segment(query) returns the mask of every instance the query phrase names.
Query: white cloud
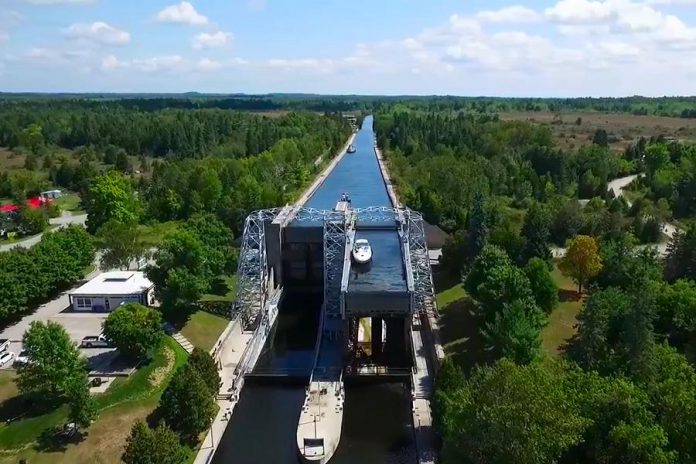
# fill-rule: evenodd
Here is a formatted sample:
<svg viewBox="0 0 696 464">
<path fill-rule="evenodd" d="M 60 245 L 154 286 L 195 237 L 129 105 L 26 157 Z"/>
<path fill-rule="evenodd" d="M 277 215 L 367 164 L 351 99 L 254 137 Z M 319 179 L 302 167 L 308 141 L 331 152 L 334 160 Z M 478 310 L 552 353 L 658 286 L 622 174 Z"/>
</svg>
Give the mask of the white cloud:
<svg viewBox="0 0 696 464">
<path fill-rule="evenodd" d="M 201 71 L 208 72 L 220 70 L 223 66 L 222 62 L 207 58 L 203 58 L 196 63 L 196 68 Z"/>
<path fill-rule="evenodd" d="M 232 43 L 232 35 L 225 32 L 219 31 L 214 33 L 201 33 L 194 37 L 192 41 L 192 47 L 198 50 L 206 48 L 224 47 Z"/>
<path fill-rule="evenodd" d="M 613 15 L 612 10 L 608 2 L 604 2 L 591 0 L 561 0 L 554 6 L 545 10 L 545 15 L 554 21 L 565 23 L 578 24 L 603 22 L 611 19 Z"/>
<path fill-rule="evenodd" d="M 64 35 L 68 37 L 87 40 L 106 45 L 122 45 L 130 42 L 131 36 L 127 31 L 121 30 L 104 22 L 98 21 L 91 23 L 76 23 L 63 30 Z"/>
<path fill-rule="evenodd" d="M 122 61 L 113 55 L 107 55 L 102 59 L 101 64 L 101 69 L 104 71 L 108 71 L 120 68 L 130 67 L 130 63 Z"/>
<path fill-rule="evenodd" d="M 171 5 L 158 12 L 157 16 L 157 20 L 161 22 L 178 23 L 193 25 L 206 25 L 209 21 L 207 17 L 198 13 L 192 4 L 186 0 L 178 4 Z"/>
<path fill-rule="evenodd" d="M 515 5 L 495 10 L 488 10 L 482 11 L 476 14 L 477 19 L 484 22 L 501 23 L 528 23 L 537 22 L 542 19 L 542 15 L 532 9 L 519 5 Z"/>
<path fill-rule="evenodd" d="M 185 67 L 188 63 L 184 58 L 179 55 L 170 55 L 168 56 L 161 56 L 142 59 L 136 59 L 132 61 L 132 65 L 138 69 L 144 72 L 150 73 L 171 71 L 176 69 Z"/>
<path fill-rule="evenodd" d="M 336 65 L 335 61 L 330 59 L 305 58 L 299 59 L 291 59 L 273 58 L 266 61 L 268 67 L 289 70 L 308 70 L 317 71 L 323 73 L 328 73 L 333 71 Z"/>
</svg>

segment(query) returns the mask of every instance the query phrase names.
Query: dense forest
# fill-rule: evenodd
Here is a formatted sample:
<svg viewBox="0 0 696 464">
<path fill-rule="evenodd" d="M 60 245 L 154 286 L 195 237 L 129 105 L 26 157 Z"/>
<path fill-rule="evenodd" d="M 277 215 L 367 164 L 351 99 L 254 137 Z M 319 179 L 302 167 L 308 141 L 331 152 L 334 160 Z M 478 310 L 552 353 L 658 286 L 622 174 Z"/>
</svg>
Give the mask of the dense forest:
<svg viewBox="0 0 696 464">
<path fill-rule="evenodd" d="M 399 105 L 377 113 L 376 129 L 402 202 L 425 213 L 426 219 L 452 233 L 443 250 L 440 280 L 461 280 L 469 329 L 448 325 L 446 330 L 469 334 L 464 353 L 448 356 L 438 376 L 434 405 L 436 424 L 442 443 L 442 462 L 489 463 L 692 463 L 696 458 L 693 437 L 696 425 L 696 227 L 689 226 L 674 235 L 663 258 L 654 248 L 639 246 L 641 242 L 659 241 L 665 222 L 676 216 L 686 224 L 693 222 L 696 169 L 693 145 L 659 138 L 639 138 L 624 151 L 611 150 L 599 133 L 591 143 L 571 150 L 556 147 L 548 128 L 534 123 L 501 121 L 494 115 L 424 111 L 417 106 Z M 575 335 L 560 346 L 557 358 L 542 351 L 542 335 L 562 297 L 567 302 L 570 294 L 560 292 L 550 274 L 554 269 L 576 282 L 579 301 Z M 610 180 L 628 174 L 642 174 L 630 185 L 630 201 L 607 190 Z M 552 244 L 565 246 L 561 258 L 552 259 Z"/>
<path fill-rule="evenodd" d="M 239 95 L 200 94 L 196 93 L 178 94 L 22 94 L 0 93 L 0 108 L 34 105 L 67 109 L 93 108 L 114 109 L 122 108 L 146 111 L 157 111 L 165 109 L 220 109 L 249 111 L 298 110 L 322 112 L 351 111 L 379 111 L 398 105 L 404 105 L 426 111 L 492 113 L 515 111 L 528 112 L 584 112 L 617 113 L 692 118 L 696 118 L 696 97 L 669 97 L 651 98 L 639 96 L 612 98 L 525 98 L 438 96 L 377 96 L 293 94 Z"/>
</svg>

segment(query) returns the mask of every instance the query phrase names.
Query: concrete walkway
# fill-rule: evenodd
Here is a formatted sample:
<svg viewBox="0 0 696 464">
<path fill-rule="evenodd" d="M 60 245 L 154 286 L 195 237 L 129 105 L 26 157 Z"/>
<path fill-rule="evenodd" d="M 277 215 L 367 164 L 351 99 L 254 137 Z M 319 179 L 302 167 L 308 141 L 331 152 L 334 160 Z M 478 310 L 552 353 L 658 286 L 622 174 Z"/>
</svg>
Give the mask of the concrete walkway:
<svg viewBox="0 0 696 464">
<path fill-rule="evenodd" d="M 69 214 L 69 212 L 64 212 L 62 216 L 55 218 L 49 220 L 50 225 L 60 228 L 64 227 L 70 224 L 79 224 L 84 226 L 86 224 L 87 214 L 75 215 Z M 23 240 L 4 245 L 0 245 L 0 252 L 5 252 L 17 247 L 30 248 L 39 242 L 44 234 L 42 233 Z"/>
<path fill-rule="evenodd" d="M 235 407 L 239 400 L 238 392 L 232 391 L 236 380 L 236 369 L 247 346 L 252 338 L 252 332 L 243 332 L 239 323 L 233 321 L 231 329 L 227 334 L 218 351 L 216 357 L 222 382 L 218 398 L 219 412 L 213 420 L 212 425 L 202 443 L 195 460 L 194 464 L 207 464 L 212 458 L 223 435 Z"/>
</svg>

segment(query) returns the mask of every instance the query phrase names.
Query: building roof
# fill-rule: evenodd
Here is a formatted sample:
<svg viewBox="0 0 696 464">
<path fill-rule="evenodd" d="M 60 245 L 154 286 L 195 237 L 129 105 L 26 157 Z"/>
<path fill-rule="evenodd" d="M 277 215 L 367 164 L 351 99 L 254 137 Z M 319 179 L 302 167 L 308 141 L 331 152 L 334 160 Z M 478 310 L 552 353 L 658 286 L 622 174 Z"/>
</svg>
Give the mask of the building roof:
<svg viewBox="0 0 696 464">
<path fill-rule="evenodd" d="M 113 271 L 100 274 L 80 287 L 70 292 L 71 295 L 90 295 L 94 296 L 103 295 L 125 295 L 141 293 L 153 287 L 153 283 L 145 277 L 144 273 L 139 271 Z"/>
</svg>

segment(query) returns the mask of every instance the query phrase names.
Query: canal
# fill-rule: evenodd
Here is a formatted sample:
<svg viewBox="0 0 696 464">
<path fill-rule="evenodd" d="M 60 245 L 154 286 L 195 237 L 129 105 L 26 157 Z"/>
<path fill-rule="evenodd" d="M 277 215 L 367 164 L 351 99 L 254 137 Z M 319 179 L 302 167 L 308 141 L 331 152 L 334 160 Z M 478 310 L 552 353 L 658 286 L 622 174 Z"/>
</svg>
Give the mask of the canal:
<svg viewBox="0 0 696 464">
<path fill-rule="evenodd" d="M 241 397 L 212 462 L 218 464 L 226 463 L 253 464 L 261 463 L 296 464 L 299 460 L 296 444 L 296 430 L 305 390 L 305 386 L 262 385 L 247 382 L 242 391 Z M 416 461 L 413 451 L 409 398 L 404 384 L 347 385 L 344 417 L 340 445 L 330 463 L 335 464 L 354 464 L 412 463 Z M 331 209 L 343 192 L 348 192 L 355 208 L 371 206 L 392 206 L 374 152 L 373 117 L 369 116 L 364 119 L 363 124 L 354 141 L 356 153 L 346 154 L 308 201 L 306 206 L 321 209 Z M 257 365 L 267 367 L 311 368 L 321 305 L 321 296 L 299 293 L 289 293 L 281 306 L 276 326 Z M 381 245 L 376 243 L 372 245 L 377 251 Z"/>
</svg>

